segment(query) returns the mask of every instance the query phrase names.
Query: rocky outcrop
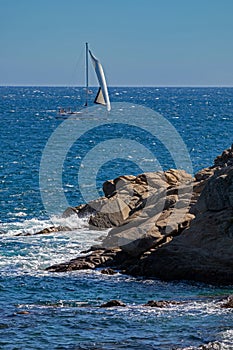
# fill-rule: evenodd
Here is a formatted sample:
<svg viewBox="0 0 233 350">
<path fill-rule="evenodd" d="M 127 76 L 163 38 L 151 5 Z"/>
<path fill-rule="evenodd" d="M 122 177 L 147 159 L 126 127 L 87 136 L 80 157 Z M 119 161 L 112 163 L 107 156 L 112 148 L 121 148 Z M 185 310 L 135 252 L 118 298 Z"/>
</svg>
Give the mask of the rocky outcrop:
<svg viewBox="0 0 233 350">
<path fill-rule="evenodd" d="M 91 228 L 108 228 L 113 227 L 106 238 L 102 243 L 102 247 L 109 249 L 119 247 L 130 254 L 135 255 L 139 255 L 150 248 L 166 243 L 174 236 L 180 233 L 184 228 L 188 226 L 194 215 L 189 212 L 190 208 L 194 203 L 195 199 L 193 195 L 193 180 L 191 176 L 184 171 L 171 169 L 165 172 L 148 173 L 137 176 L 122 176 L 114 180 L 108 181 L 104 183 L 103 187 L 106 197 L 100 199 L 87 204 L 92 210 L 89 221 Z M 87 210 L 87 206 L 75 209 L 78 215 L 82 215 L 83 210 Z"/>
<path fill-rule="evenodd" d="M 67 262 L 54 265 L 46 269 L 47 271 L 56 272 L 62 272 L 76 270 L 92 269 L 98 267 L 104 266 L 111 265 L 111 263 L 117 254 L 120 250 L 108 250 L 108 251 L 104 249 L 97 249 L 91 252 L 91 254 L 87 255 L 80 256 Z"/>
<path fill-rule="evenodd" d="M 233 240 L 233 166 L 227 166 L 221 169 L 218 169 L 208 181 L 199 198 L 195 206 L 197 214 L 189 227 L 165 246 L 152 252 L 149 256 L 142 257 L 139 263 L 130 270 L 135 275 L 141 274 L 147 276 L 156 276 L 167 280 L 182 279 L 190 279 L 205 282 L 231 284 L 233 283 L 233 258 L 232 254 Z"/>
<path fill-rule="evenodd" d="M 199 172 L 193 178 L 183 170 L 171 170 L 164 172 L 149 173 L 136 176 L 122 176 L 116 179 L 105 182 L 103 186 L 105 197 L 80 207 L 68 209 L 80 216 L 88 212 L 90 217 L 89 222 L 91 227 L 104 228 L 112 228 L 104 239 L 98 249 L 91 251 L 89 255 L 81 256 L 71 262 L 49 267 L 50 271 L 68 271 L 75 269 L 103 267 L 108 268 L 116 268 L 125 273 L 142 276 L 157 277 L 168 280 L 179 279 L 189 279 L 211 283 L 233 284 L 233 260 L 232 256 L 233 234 L 233 146 L 216 158 L 214 165 Z"/>
</svg>

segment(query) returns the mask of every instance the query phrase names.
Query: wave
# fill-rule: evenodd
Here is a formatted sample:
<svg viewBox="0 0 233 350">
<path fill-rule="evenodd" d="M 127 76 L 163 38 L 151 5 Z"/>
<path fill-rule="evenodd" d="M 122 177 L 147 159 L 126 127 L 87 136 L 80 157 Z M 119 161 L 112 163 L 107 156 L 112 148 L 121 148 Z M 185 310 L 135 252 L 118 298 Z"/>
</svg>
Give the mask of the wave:
<svg viewBox="0 0 233 350">
<path fill-rule="evenodd" d="M 1 225 L 0 230 L 2 233 L 1 237 L 0 256 L 1 254 L 0 269 L 1 273 L 5 275 L 33 274 L 44 273 L 44 269 L 51 265 L 67 261 L 76 257 L 83 251 L 88 249 L 93 245 L 98 243 L 100 236 L 103 236 L 107 231 L 90 230 L 88 224 L 87 218 L 78 218 L 76 214 L 67 218 L 53 217 L 52 220 L 40 220 L 35 218 L 21 222 L 17 222 Z M 66 230 L 41 234 L 36 234 L 40 231 L 51 226 L 65 226 Z"/>
<path fill-rule="evenodd" d="M 80 218 L 76 215 L 72 215 L 66 218 L 57 216 L 50 217 L 52 219 L 39 219 L 37 218 L 27 219 L 23 221 L 19 221 L 7 223 L 0 223 L 0 232 L 5 235 L 9 236 L 24 235 L 28 234 L 29 235 L 33 235 L 41 231 L 46 228 L 54 226 L 62 226 L 70 229 L 71 231 L 77 229 L 88 228 L 88 217 Z M 23 217 L 20 214 L 19 217 Z"/>
</svg>

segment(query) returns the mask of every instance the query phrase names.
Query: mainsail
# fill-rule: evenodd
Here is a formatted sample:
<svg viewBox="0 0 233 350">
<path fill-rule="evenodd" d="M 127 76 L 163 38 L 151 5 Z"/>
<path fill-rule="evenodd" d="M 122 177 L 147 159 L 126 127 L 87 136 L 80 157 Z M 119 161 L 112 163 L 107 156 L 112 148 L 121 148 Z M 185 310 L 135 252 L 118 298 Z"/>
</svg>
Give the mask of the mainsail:
<svg viewBox="0 0 233 350">
<path fill-rule="evenodd" d="M 94 102 L 99 104 L 106 105 L 108 111 L 112 110 L 111 109 L 111 105 L 110 102 L 109 97 L 106 80 L 105 77 L 102 65 L 101 64 L 97 58 L 92 54 L 90 50 L 89 51 L 92 61 L 93 65 L 98 79 L 100 87 L 98 91 L 97 95 Z"/>
</svg>

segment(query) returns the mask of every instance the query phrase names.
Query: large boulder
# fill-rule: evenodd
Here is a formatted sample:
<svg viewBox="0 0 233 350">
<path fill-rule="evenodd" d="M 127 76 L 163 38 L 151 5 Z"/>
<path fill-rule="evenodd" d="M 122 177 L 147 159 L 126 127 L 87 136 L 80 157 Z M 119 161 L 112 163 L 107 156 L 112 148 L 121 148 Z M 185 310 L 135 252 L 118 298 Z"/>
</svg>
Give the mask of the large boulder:
<svg viewBox="0 0 233 350">
<path fill-rule="evenodd" d="M 136 195 L 138 199 L 133 208 L 132 203 L 132 197 L 129 205 L 132 209 L 127 220 L 123 224 L 111 230 L 103 241 L 102 246 L 106 248 L 112 248 L 119 247 L 126 252 L 133 256 L 138 256 L 144 252 L 151 248 L 168 242 L 168 240 L 188 226 L 194 215 L 189 213 L 192 195 L 192 188 L 193 180 L 191 176 L 184 171 L 171 169 L 171 170 L 164 172 L 149 173 L 143 174 L 133 178 L 128 185 L 124 178 L 124 185 L 118 189 L 118 196 L 122 193 L 122 189 L 130 186 L 132 195 Z"/>
<path fill-rule="evenodd" d="M 227 166 L 220 169 L 216 170 L 214 175 L 210 177 L 195 206 L 197 214 L 189 227 L 167 244 L 141 258 L 138 264 L 131 268 L 131 273 L 149 276 L 156 276 L 167 280 L 182 279 L 189 279 L 213 283 L 233 284 L 233 256 L 232 252 L 233 246 L 233 166 Z"/>
</svg>

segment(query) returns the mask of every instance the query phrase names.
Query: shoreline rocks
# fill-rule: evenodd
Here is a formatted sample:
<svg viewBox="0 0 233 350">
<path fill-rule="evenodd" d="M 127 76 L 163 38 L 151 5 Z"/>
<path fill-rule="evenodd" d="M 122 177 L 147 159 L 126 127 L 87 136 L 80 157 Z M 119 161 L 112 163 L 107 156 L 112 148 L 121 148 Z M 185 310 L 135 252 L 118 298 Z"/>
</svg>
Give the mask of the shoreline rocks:
<svg viewBox="0 0 233 350">
<path fill-rule="evenodd" d="M 114 180 L 106 181 L 103 185 L 105 196 L 82 206 L 68 209 L 64 215 L 71 213 L 80 216 L 88 214 L 90 227 L 100 229 L 112 228 L 99 246 L 90 250 L 90 254 L 78 257 L 69 262 L 48 267 L 47 271 L 67 271 L 91 268 L 116 269 L 124 273 L 136 276 L 154 277 L 166 280 L 176 280 L 185 279 L 215 284 L 233 284 L 233 258 L 232 254 L 233 238 L 233 144 L 230 149 L 226 150 L 214 160 L 214 165 L 198 172 L 193 178 L 183 170 L 170 169 L 164 172 L 147 173 L 136 176 L 121 176 Z"/>
</svg>

